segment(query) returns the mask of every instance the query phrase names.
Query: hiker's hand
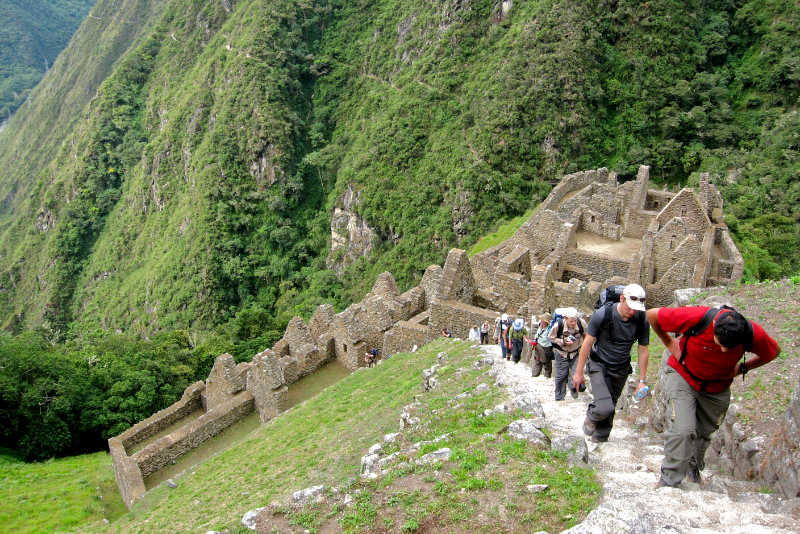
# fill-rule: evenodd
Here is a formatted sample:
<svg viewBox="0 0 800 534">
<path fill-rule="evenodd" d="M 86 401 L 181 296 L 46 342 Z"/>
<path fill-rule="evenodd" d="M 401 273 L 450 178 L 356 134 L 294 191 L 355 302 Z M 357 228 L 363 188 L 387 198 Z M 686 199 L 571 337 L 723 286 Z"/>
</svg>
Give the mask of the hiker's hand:
<svg viewBox="0 0 800 534">
<path fill-rule="evenodd" d="M 581 371 L 576 370 L 574 375 L 573 378 L 573 385 L 575 390 L 580 390 L 580 385 L 585 384 L 585 380 L 582 369 Z"/>
<path fill-rule="evenodd" d="M 676 359 L 680 359 L 681 351 L 680 346 L 678 338 L 672 338 L 670 344 L 666 347 L 669 351 Z"/>
</svg>

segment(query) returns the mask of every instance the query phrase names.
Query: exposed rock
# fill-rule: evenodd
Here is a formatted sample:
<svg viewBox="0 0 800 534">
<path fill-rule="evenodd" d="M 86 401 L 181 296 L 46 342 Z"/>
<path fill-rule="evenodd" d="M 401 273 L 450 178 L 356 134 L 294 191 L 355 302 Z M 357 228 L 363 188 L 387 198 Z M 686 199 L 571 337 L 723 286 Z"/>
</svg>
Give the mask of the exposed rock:
<svg viewBox="0 0 800 534">
<path fill-rule="evenodd" d="M 573 463 L 587 463 L 589 456 L 588 448 L 585 440 L 583 437 L 575 436 L 564 436 L 562 437 L 554 438 L 552 441 L 552 450 L 562 452 L 566 452 L 568 455 L 568 460 Z"/>
<path fill-rule="evenodd" d="M 539 493 L 544 491 L 548 489 L 549 487 L 548 485 L 544 484 L 532 484 L 526 486 L 526 490 L 530 493 Z"/>
<path fill-rule="evenodd" d="M 293 501 L 296 503 L 305 503 L 318 500 L 323 494 L 326 488 L 324 485 L 316 485 L 297 491 L 292 494 Z"/>
<path fill-rule="evenodd" d="M 402 434 L 398 432 L 399 433 L 390 433 L 383 436 L 383 442 L 386 444 L 393 443 L 398 440 L 398 438 L 402 436 Z"/>
<path fill-rule="evenodd" d="M 357 210 L 359 203 L 359 193 L 353 188 L 352 184 L 348 184 L 346 191 L 337 199 L 331 219 L 331 249 L 326 262 L 327 267 L 333 270 L 340 275 L 347 266 L 357 259 L 368 254 L 374 247 L 377 242 L 377 233 L 358 215 Z"/>
<path fill-rule="evenodd" d="M 512 399 L 511 404 L 511 410 L 516 409 L 533 415 L 539 418 L 545 418 L 545 413 L 540 402 L 533 393 L 527 392 Z"/>
<path fill-rule="evenodd" d="M 420 457 L 417 461 L 418 464 L 426 464 L 433 463 L 439 461 L 445 461 L 449 460 L 452 453 L 450 448 L 445 447 L 424 455 Z"/>
<path fill-rule="evenodd" d="M 537 425 L 538 421 L 531 419 L 515 420 L 507 426 L 507 431 L 510 437 L 527 441 L 537 447 L 543 449 L 550 449 L 551 445 L 550 438 L 541 431 Z"/>
<path fill-rule="evenodd" d="M 268 507 L 261 507 L 249 511 L 244 514 L 241 521 L 243 525 L 250 530 L 256 531 L 256 522 L 258 515 Z"/>
</svg>

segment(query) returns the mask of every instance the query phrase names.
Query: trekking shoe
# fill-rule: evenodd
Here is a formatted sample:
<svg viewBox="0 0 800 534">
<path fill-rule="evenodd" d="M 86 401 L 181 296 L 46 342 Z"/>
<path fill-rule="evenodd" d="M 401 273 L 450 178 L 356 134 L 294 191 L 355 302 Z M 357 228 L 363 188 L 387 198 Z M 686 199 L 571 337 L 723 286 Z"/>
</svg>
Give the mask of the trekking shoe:
<svg viewBox="0 0 800 534">
<path fill-rule="evenodd" d="M 570 393 L 573 399 L 577 399 L 578 397 L 578 391 L 571 388 Z"/>
<path fill-rule="evenodd" d="M 532 369 L 532 377 L 538 377 L 540 374 L 542 370 L 542 366 L 540 362 L 537 362 L 532 365 L 531 371 Z"/>
<path fill-rule="evenodd" d="M 598 443 L 603 443 L 607 442 L 609 438 L 607 437 L 600 437 L 593 435 L 589 438 L 591 442 Z"/>
<path fill-rule="evenodd" d="M 584 434 L 588 436 L 592 436 L 596 431 L 596 423 L 594 422 L 587 416 L 583 424 L 583 430 Z"/>
<path fill-rule="evenodd" d="M 698 470 L 696 466 L 692 466 L 687 470 L 686 477 L 687 481 L 700 485 L 703 485 L 703 480 L 699 470 Z"/>
<path fill-rule="evenodd" d="M 673 487 L 668 484 L 662 479 L 660 478 L 656 484 L 655 483 L 655 487 L 656 489 L 664 487 Z"/>
</svg>

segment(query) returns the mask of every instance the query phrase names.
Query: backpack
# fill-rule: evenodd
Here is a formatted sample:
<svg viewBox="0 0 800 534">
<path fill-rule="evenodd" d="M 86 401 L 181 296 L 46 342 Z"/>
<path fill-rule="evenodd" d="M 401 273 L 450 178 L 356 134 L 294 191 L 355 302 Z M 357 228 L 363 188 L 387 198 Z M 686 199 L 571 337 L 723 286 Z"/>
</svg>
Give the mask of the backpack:
<svg viewBox="0 0 800 534">
<path fill-rule="evenodd" d="M 612 285 L 605 288 L 600 294 L 595 304 L 594 309 L 596 310 L 600 308 L 609 302 L 619 302 L 625 286 L 623 285 Z"/>
<path fill-rule="evenodd" d="M 723 305 L 718 308 L 710 308 L 699 321 L 685 331 L 682 335 L 685 339 L 681 348 L 681 354 L 678 362 L 684 369 L 688 373 L 691 378 L 700 383 L 701 392 L 705 391 L 709 383 L 716 382 L 724 382 L 729 379 L 702 379 L 693 374 L 685 363 L 686 354 L 688 341 L 690 337 L 697 336 L 706 330 L 720 310 L 724 310 L 737 311 L 733 308 L 727 305 Z M 753 329 L 751 321 L 747 321 L 748 327 L 748 336 L 746 340 L 742 345 L 744 350 L 742 357 L 743 380 L 748 368 L 744 365 L 745 353 L 752 351 L 753 339 Z"/>
</svg>

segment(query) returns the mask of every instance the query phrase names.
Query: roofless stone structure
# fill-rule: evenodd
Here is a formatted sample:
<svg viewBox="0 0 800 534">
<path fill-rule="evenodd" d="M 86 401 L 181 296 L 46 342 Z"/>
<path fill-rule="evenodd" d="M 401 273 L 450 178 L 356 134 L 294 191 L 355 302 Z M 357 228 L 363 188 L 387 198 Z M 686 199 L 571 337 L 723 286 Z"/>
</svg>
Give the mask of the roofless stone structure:
<svg viewBox="0 0 800 534">
<path fill-rule="evenodd" d="M 319 306 L 308 324 L 297 316 L 290 321 L 282 339 L 249 362 L 235 364 L 231 355 L 219 355 L 207 380 L 188 387 L 179 401 L 109 440 L 115 475 L 124 501 L 128 507 L 145 494 L 144 478 L 255 410 L 263 423 L 286 409 L 287 386 L 335 358 L 351 370 L 364 366 L 364 353 L 375 347 L 385 356 L 425 344 L 447 327 L 455 336 L 466 337 L 470 327 L 495 318 L 502 312 L 525 317 L 562 306 L 574 306 L 589 312 L 601 289 L 613 283 L 638 283 L 646 289 L 650 306 L 669 305 L 673 289 L 727 284 L 741 278 L 743 261 L 722 219 L 722 197 L 704 174 L 697 191 L 685 187 L 679 194 L 649 189 L 649 167 L 641 166 L 635 181 L 619 184 L 615 174 L 602 169 L 581 172 L 564 177 L 530 219 L 509 240 L 471 258 L 463 250 L 451 249 L 443 268 L 434 264 L 427 268 L 419 285 L 401 294 L 390 272 L 382 273 L 364 299 L 337 314 L 329 304 Z M 171 428 L 178 428 L 138 450 L 136 446 Z"/>
</svg>

